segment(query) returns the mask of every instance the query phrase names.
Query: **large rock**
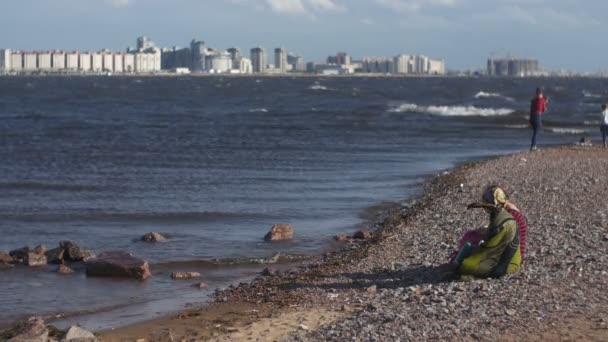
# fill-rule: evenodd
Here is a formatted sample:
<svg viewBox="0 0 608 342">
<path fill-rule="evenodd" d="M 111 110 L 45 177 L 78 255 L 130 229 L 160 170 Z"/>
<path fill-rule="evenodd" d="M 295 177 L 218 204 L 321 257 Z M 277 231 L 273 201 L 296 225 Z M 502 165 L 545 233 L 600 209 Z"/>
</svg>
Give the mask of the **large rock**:
<svg viewBox="0 0 608 342">
<path fill-rule="evenodd" d="M 8 253 L 0 251 L 0 263 L 9 264 L 14 262 L 14 260 Z"/>
<path fill-rule="evenodd" d="M 42 255 L 46 253 L 46 251 L 47 251 L 45 246 L 41 244 L 37 246 L 31 251 L 37 254 Z"/>
<path fill-rule="evenodd" d="M 30 248 L 26 246 L 9 252 L 9 255 L 13 258 L 14 262 L 20 263 L 24 263 L 27 257 L 27 255 L 30 251 Z"/>
<path fill-rule="evenodd" d="M 367 240 L 372 238 L 372 232 L 366 229 L 362 229 L 354 233 L 353 238 L 356 239 Z"/>
<path fill-rule="evenodd" d="M 84 257 L 83 252 L 79 246 L 78 245 L 71 241 L 62 241 L 58 244 L 60 248 L 64 249 L 64 260 L 68 261 L 73 262 L 83 261 Z"/>
<path fill-rule="evenodd" d="M 171 274 L 171 278 L 174 279 L 178 280 L 189 279 L 200 278 L 201 276 L 202 275 L 198 272 L 174 272 Z"/>
<path fill-rule="evenodd" d="M 9 332 L 11 336 L 10 337 L 6 336 L 8 342 L 47 342 L 48 340 L 49 332 L 42 318 L 36 317 L 32 317 L 24 321 L 17 323 Z"/>
<path fill-rule="evenodd" d="M 162 242 L 166 241 L 166 238 L 159 233 L 154 232 L 150 232 L 142 236 L 142 241 L 152 243 Z"/>
<path fill-rule="evenodd" d="M 288 224 L 274 224 L 264 238 L 265 241 L 274 241 L 289 240 L 293 239 L 294 235 L 294 230 L 292 226 Z"/>
<path fill-rule="evenodd" d="M 86 272 L 87 276 L 112 277 L 126 277 L 144 280 L 151 276 L 148 263 L 144 260 L 136 257 L 127 252 L 121 251 L 110 251 L 108 252 L 104 252 L 95 258 L 86 261 Z"/>
<path fill-rule="evenodd" d="M 64 251 L 65 251 L 62 247 L 58 247 L 47 251 L 46 250 L 45 255 L 47 258 L 47 262 L 50 263 L 58 264 L 62 264 L 64 260 Z"/>
<path fill-rule="evenodd" d="M 47 265 L 47 259 L 45 255 L 43 254 L 38 254 L 33 252 L 29 252 L 24 262 L 27 266 L 43 266 Z"/>
<path fill-rule="evenodd" d="M 98 340 L 92 332 L 88 331 L 76 326 L 72 326 L 68 331 L 63 341 L 68 342 L 97 342 Z"/>
</svg>

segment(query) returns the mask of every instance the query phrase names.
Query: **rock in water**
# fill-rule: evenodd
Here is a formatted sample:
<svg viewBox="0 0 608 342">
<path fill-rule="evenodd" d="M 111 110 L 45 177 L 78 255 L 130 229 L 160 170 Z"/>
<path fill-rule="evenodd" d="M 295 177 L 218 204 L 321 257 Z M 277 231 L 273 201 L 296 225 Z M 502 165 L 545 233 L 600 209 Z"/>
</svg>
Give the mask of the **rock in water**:
<svg viewBox="0 0 608 342">
<path fill-rule="evenodd" d="M 341 234 L 336 236 L 335 235 L 335 240 L 338 241 L 342 242 L 346 242 L 350 241 L 351 237 L 345 234 Z"/>
<path fill-rule="evenodd" d="M 9 255 L 13 258 L 14 262 L 20 263 L 24 263 L 27 257 L 27 255 L 30 251 L 30 248 L 26 246 L 9 252 Z"/>
<path fill-rule="evenodd" d="M 72 326 L 68 331 L 63 341 L 68 342 L 97 342 L 98 340 L 92 332 L 88 331 L 76 326 Z"/>
<path fill-rule="evenodd" d="M 36 253 L 37 254 L 42 255 L 46 253 L 46 247 L 42 244 L 35 247 L 32 252 Z"/>
<path fill-rule="evenodd" d="M 197 272 L 174 272 L 171 274 L 171 278 L 174 279 L 179 280 L 188 279 L 192 279 L 201 277 L 201 274 Z"/>
<path fill-rule="evenodd" d="M 43 254 L 38 254 L 33 252 L 29 252 L 26 257 L 25 261 L 23 262 L 28 266 L 43 266 L 47 265 L 47 259 L 45 255 Z"/>
<path fill-rule="evenodd" d="M 86 261 L 86 272 L 87 276 L 96 277 L 124 277 L 144 280 L 150 277 L 151 275 L 147 261 L 136 257 L 127 252 L 121 251 L 110 251 L 108 252 L 104 252 L 95 258 Z"/>
<path fill-rule="evenodd" d="M 64 249 L 60 247 L 46 251 L 45 255 L 47 258 L 47 262 L 50 263 L 59 264 L 63 263 L 64 257 Z"/>
<path fill-rule="evenodd" d="M 57 272 L 61 274 L 70 274 L 75 272 L 72 269 L 65 265 L 62 264 L 57 268 Z"/>
<path fill-rule="evenodd" d="M 353 238 L 358 239 L 366 240 L 371 239 L 372 235 L 372 233 L 366 229 L 362 229 L 358 231 L 353 235 Z"/>
<path fill-rule="evenodd" d="M 292 226 L 288 224 L 274 224 L 264 238 L 265 241 L 274 241 L 289 240 L 293 239 L 294 235 L 294 230 Z"/>
<path fill-rule="evenodd" d="M 68 261 L 73 262 L 83 261 L 84 257 L 81 248 L 73 242 L 71 241 L 61 241 L 59 244 L 60 248 L 64 249 L 64 260 Z"/>
<path fill-rule="evenodd" d="M 48 338 L 49 332 L 43 320 L 39 317 L 32 317 L 24 321 L 18 323 L 10 330 L 15 333 L 8 340 L 8 342 L 47 342 Z"/>
<path fill-rule="evenodd" d="M 9 264 L 14 262 L 14 259 L 7 253 L 0 251 L 0 263 Z"/>
<path fill-rule="evenodd" d="M 166 238 L 159 233 L 154 232 L 150 232 L 142 236 L 142 241 L 152 243 L 162 242 L 166 241 Z"/>
</svg>

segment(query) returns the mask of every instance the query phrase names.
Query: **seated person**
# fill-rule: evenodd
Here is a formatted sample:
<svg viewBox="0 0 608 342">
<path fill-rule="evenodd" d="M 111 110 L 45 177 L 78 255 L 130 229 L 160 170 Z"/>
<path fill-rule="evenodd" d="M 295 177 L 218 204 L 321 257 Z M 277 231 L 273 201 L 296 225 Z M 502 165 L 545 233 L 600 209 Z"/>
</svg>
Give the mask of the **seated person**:
<svg viewBox="0 0 608 342">
<path fill-rule="evenodd" d="M 508 274 L 518 272 L 521 262 L 520 237 L 518 224 L 513 216 L 505 209 L 506 197 L 503 190 L 496 186 L 492 186 L 484 191 L 483 203 L 476 203 L 469 205 L 469 208 L 483 208 L 489 215 L 490 223 L 482 241 L 480 242 L 478 247 L 473 246 L 469 252 L 464 255 L 458 267 L 458 273 L 462 275 L 472 275 L 478 277 L 498 277 Z"/>
</svg>

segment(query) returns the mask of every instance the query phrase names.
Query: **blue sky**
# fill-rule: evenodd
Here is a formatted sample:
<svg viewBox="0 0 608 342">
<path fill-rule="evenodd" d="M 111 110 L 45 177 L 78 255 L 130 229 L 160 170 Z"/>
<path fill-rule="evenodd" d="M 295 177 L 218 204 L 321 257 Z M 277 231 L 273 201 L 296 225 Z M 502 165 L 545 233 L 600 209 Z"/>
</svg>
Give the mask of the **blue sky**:
<svg viewBox="0 0 608 342">
<path fill-rule="evenodd" d="M 608 0 L 603 0 L 3 0 L 0 9 L 0 46 L 19 49 L 102 49 L 123 50 L 134 42 L 138 35 L 147 35 L 160 46 L 184 46 L 193 38 L 204 40 L 209 46 L 220 49 L 236 46 L 247 52 L 255 44 L 271 49 L 280 45 L 303 56 L 307 61 L 320 60 L 338 51 L 347 51 L 356 58 L 364 56 L 390 56 L 398 54 L 425 54 L 433 58 L 445 58 L 449 68 L 458 69 L 483 67 L 488 56 L 500 56 L 509 53 L 516 56 L 538 58 L 546 68 L 592 71 L 608 68 Z"/>
</svg>

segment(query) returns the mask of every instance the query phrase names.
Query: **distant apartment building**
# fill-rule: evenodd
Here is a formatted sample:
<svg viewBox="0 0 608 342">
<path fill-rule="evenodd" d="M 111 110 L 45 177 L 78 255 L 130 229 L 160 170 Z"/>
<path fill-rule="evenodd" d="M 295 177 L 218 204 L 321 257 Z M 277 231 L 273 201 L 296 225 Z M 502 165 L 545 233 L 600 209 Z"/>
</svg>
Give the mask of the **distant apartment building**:
<svg viewBox="0 0 608 342">
<path fill-rule="evenodd" d="M 370 73 L 392 73 L 394 69 L 394 62 L 392 58 L 382 57 L 365 57 L 362 62 L 362 66 L 363 72 Z"/>
<path fill-rule="evenodd" d="M 287 71 L 288 64 L 287 63 L 287 50 L 283 48 L 276 48 L 274 57 L 275 61 L 274 67 L 276 72 L 283 73 Z"/>
<path fill-rule="evenodd" d="M 304 60 L 301 56 L 290 53 L 289 53 L 287 57 L 287 63 L 290 67 L 290 70 L 296 72 L 305 72 L 306 70 L 306 63 L 305 65 Z"/>
<path fill-rule="evenodd" d="M 113 68 L 114 66 L 113 72 L 118 73 L 123 73 L 125 72 L 124 67 L 124 54 L 120 53 L 114 53 L 116 54 L 112 54 L 113 64 Z"/>
<path fill-rule="evenodd" d="M 51 52 L 42 52 L 38 53 L 38 69 L 42 71 L 48 71 L 52 70 L 52 56 Z"/>
<path fill-rule="evenodd" d="M 38 69 L 37 60 L 37 53 L 29 53 L 29 52 L 23 54 L 23 70 L 26 71 L 35 71 Z"/>
<path fill-rule="evenodd" d="M 539 74 L 540 70 L 538 60 L 532 59 L 501 58 L 503 59 L 488 59 L 487 64 L 487 74 L 490 76 L 498 76 L 521 77 L 533 76 Z"/>
<path fill-rule="evenodd" d="M 253 73 L 264 73 L 266 70 L 266 53 L 264 49 L 260 47 L 256 47 L 250 50 L 250 58 L 252 63 L 252 67 Z"/>
<path fill-rule="evenodd" d="M 79 61 L 79 70 L 85 72 L 90 72 L 92 69 L 92 57 L 91 53 L 82 52 L 84 53 L 80 53 L 78 57 Z"/>
<path fill-rule="evenodd" d="M 205 43 L 202 41 L 198 41 L 193 39 L 190 44 L 191 60 L 191 71 L 203 71 L 205 64 Z"/>
<path fill-rule="evenodd" d="M 123 71 L 126 73 L 131 73 L 135 72 L 135 59 L 133 54 L 128 54 L 128 53 L 123 55 Z"/>
<path fill-rule="evenodd" d="M 24 68 L 24 59 L 23 61 L 24 54 L 20 52 L 12 52 L 11 55 L 11 62 L 10 60 L 11 71 L 21 72 Z"/>
<path fill-rule="evenodd" d="M 9 49 L 3 49 L 1 50 L 0 51 L 0 72 L 8 72 L 12 69 L 11 66 L 11 61 L 12 51 Z"/>
<path fill-rule="evenodd" d="M 103 58 L 102 54 L 98 52 L 95 52 L 91 54 L 91 70 L 92 72 L 96 72 L 98 73 L 103 71 Z"/>
<path fill-rule="evenodd" d="M 350 55 L 345 52 L 339 52 L 336 54 L 336 58 L 335 60 L 336 64 L 341 65 L 350 65 L 352 62 Z"/>
<path fill-rule="evenodd" d="M 78 71 L 79 69 L 79 53 L 77 52 L 69 52 L 71 53 L 66 53 L 65 59 L 66 58 L 65 64 L 65 68 L 70 71 Z M 40 56 L 39 54 L 39 58 L 40 60 Z"/>
<path fill-rule="evenodd" d="M 207 68 L 210 73 L 225 73 L 230 72 L 233 68 L 233 62 L 230 54 L 226 52 L 216 52 L 216 53 L 207 57 L 208 62 L 207 63 Z"/>
</svg>

